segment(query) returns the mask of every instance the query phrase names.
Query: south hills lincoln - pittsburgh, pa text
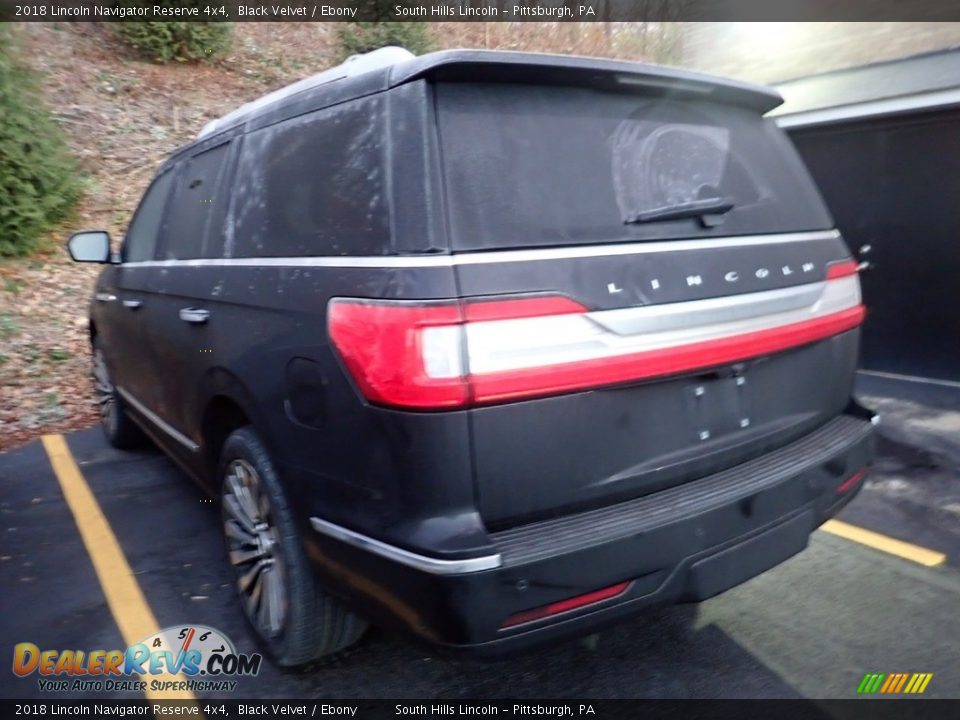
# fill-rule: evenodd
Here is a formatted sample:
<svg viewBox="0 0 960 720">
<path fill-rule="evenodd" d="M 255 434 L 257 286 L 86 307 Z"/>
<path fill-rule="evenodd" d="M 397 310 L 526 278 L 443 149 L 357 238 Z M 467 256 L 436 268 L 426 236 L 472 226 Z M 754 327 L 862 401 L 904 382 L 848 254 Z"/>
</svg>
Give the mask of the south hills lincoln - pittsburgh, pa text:
<svg viewBox="0 0 960 720">
<path fill-rule="evenodd" d="M 397 18 L 458 18 L 511 19 L 529 18 L 556 19 L 588 18 L 597 16 L 593 6 L 587 5 L 550 7 L 515 5 L 499 8 L 490 6 L 486 7 L 471 7 L 458 4 L 439 5 L 422 5 L 410 7 L 399 5 L 394 6 L 394 13 Z"/>
</svg>

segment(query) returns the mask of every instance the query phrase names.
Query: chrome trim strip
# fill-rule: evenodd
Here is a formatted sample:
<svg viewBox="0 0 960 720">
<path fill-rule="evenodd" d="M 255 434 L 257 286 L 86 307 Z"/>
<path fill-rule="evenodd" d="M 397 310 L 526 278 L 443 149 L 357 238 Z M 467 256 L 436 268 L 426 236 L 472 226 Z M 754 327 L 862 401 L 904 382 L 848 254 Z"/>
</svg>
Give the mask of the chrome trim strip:
<svg viewBox="0 0 960 720">
<path fill-rule="evenodd" d="M 670 330 L 678 330 L 705 325 L 777 314 L 811 306 L 821 297 L 825 288 L 825 282 L 815 282 L 802 285 L 765 291 L 697 300 L 592 312 L 585 315 L 606 329 L 619 335 L 632 335 Z"/>
<path fill-rule="evenodd" d="M 116 385 L 117 392 L 121 395 L 123 399 L 131 405 L 156 427 L 187 448 L 192 452 L 197 452 L 200 446 L 171 426 L 154 413 L 147 408 L 127 391 Z"/>
<path fill-rule="evenodd" d="M 903 97 L 863 102 L 844 106 L 799 112 L 794 114 L 773 115 L 773 118 L 780 128 L 800 128 L 839 122 L 892 115 L 920 110 L 931 110 L 960 104 L 960 89 L 938 91 Z M 788 96 L 786 106 L 790 105 Z"/>
<path fill-rule="evenodd" d="M 689 251 L 733 247 L 745 247 L 809 241 L 837 239 L 841 237 L 838 230 L 746 236 L 733 236 L 713 238 L 578 246 L 555 248 L 498 251 L 483 253 L 467 253 L 453 256 L 456 265 L 486 264 L 490 263 L 632 255 L 679 251 Z"/>
<path fill-rule="evenodd" d="M 836 230 L 810 232 L 663 241 L 576 246 L 570 247 L 474 252 L 451 255 L 380 256 L 293 257 L 287 258 L 235 258 L 147 261 L 124 263 L 124 267 L 213 267 L 217 266 L 258 267 L 346 267 L 369 268 L 444 267 L 512 262 L 616 256 L 735 247 L 744 247 L 787 243 L 839 239 L 840 233 Z"/>
<path fill-rule="evenodd" d="M 498 554 L 460 560 L 444 560 L 433 558 L 408 551 L 361 534 L 317 517 L 310 517 L 310 523 L 314 530 L 385 558 L 431 574 L 446 575 L 469 573 L 494 569 L 502 566 L 502 556 Z"/>
</svg>

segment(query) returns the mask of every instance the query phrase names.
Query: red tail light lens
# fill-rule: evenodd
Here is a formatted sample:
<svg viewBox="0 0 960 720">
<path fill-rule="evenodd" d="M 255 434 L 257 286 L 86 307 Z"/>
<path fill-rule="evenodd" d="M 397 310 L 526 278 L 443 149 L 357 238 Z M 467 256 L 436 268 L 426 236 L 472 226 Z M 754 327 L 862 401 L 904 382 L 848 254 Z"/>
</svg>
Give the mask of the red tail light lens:
<svg viewBox="0 0 960 720">
<path fill-rule="evenodd" d="M 463 407 L 468 401 L 468 389 L 461 370 L 459 329 L 462 318 L 460 306 L 452 303 L 421 305 L 402 303 L 381 303 L 337 299 L 330 302 L 328 318 L 330 336 L 363 395 L 373 403 L 418 409 Z M 445 358 L 438 350 L 432 359 L 425 353 L 424 332 L 431 328 L 441 329 L 446 336 L 448 353 Z M 432 361 L 433 374 L 427 374 Z M 449 366 L 444 373 L 443 362 L 447 362 Z"/>
<path fill-rule="evenodd" d="M 586 313 L 586 308 L 565 297 L 550 296 L 511 300 L 481 301 L 464 304 L 443 301 L 434 303 L 376 302 L 337 298 L 330 303 L 328 318 L 330 336 L 363 395 L 374 403 L 414 409 L 446 409 L 464 406 L 475 399 L 466 369 L 464 328 L 466 324 Z"/>
<path fill-rule="evenodd" d="M 827 267 L 826 280 L 832 280 L 858 274 L 858 263 L 852 259 L 843 261 L 832 263 Z"/>
</svg>

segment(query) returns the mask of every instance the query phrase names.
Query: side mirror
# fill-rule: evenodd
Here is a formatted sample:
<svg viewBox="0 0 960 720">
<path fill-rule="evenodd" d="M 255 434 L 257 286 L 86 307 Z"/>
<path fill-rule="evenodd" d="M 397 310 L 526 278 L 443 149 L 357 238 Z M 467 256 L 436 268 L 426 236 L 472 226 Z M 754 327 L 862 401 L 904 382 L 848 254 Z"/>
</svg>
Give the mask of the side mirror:
<svg viewBox="0 0 960 720">
<path fill-rule="evenodd" d="M 105 231 L 82 231 L 72 235 L 67 242 L 67 248 L 72 259 L 77 262 L 109 263 L 112 259 L 110 249 L 111 242 L 109 233 Z"/>
</svg>

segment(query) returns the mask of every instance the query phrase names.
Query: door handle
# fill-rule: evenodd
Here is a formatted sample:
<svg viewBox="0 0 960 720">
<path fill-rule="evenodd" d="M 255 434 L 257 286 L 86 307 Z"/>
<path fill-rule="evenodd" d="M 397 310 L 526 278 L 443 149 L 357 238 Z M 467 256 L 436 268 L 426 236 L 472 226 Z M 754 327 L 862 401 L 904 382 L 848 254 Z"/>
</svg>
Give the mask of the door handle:
<svg viewBox="0 0 960 720">
<path fill-rule="evenodd" d="M 182 308 L 179 312 L 180 319 L 190 323 L 199 324 L 206 323 L 210 315 L 208 310 L 196 308 Z"/>
<path fill-rule="evenodd" d="M 113 302 L 117 300 L 117 296 L 115 294 L 107 292 L 97 292 L 94 297 L 95 297 L 96 301 L 103 303 L 108 302 Z"/>
<path fill-rule="evenodd" d="M 122 301 L 123 306 L 131 310 L 135 310 L 141 307 L 142 301 L 138 299 L 126 299 Z"/>
</svg>

